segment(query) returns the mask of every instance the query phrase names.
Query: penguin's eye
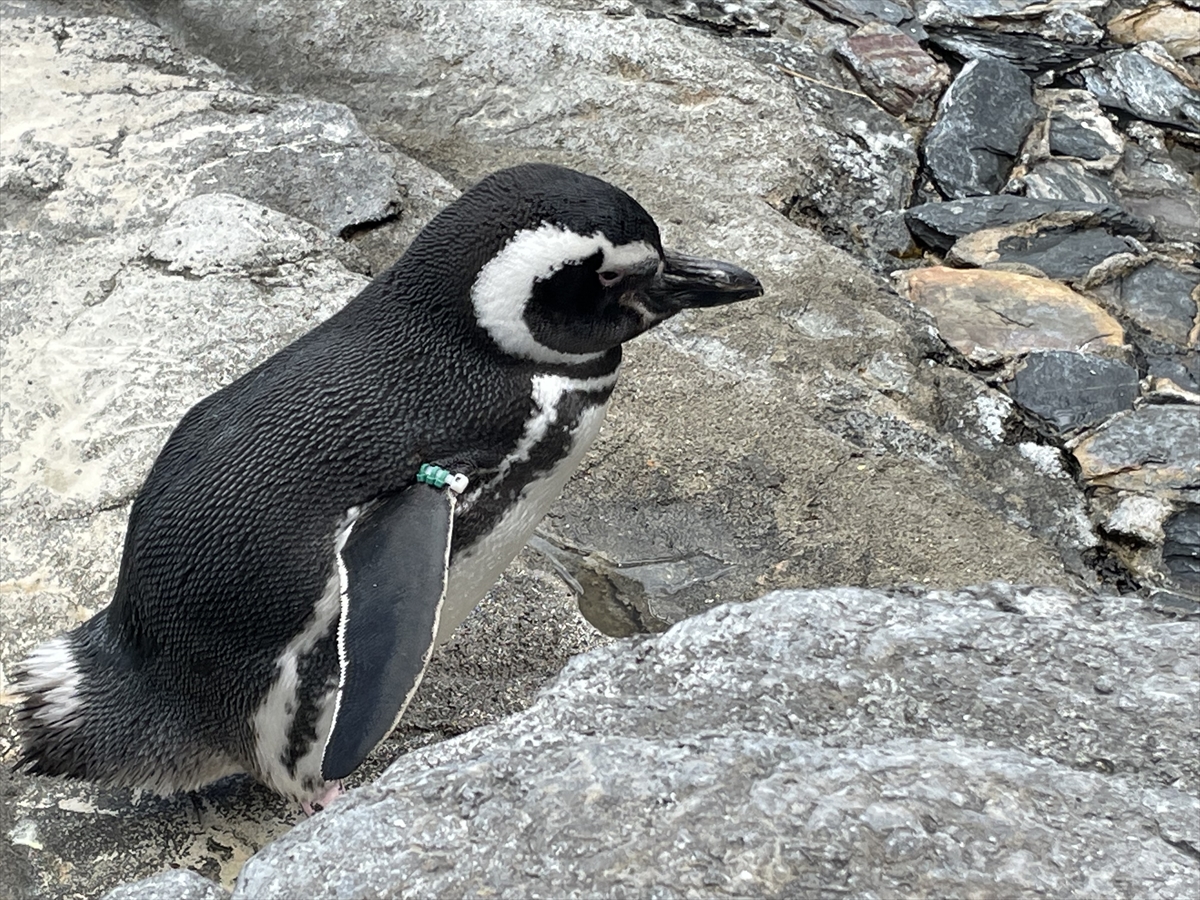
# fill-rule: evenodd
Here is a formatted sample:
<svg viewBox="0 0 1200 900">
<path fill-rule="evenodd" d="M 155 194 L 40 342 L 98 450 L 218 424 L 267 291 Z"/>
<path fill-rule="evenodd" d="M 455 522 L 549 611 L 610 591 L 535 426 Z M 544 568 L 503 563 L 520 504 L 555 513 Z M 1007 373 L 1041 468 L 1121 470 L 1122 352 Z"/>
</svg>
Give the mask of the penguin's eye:
<svg viewBox="0 0 1200 900">
<path fill-rule="evenodd" d="M 601 285 L 607 288 L 616 284 L 621 280 L 623 273 L 612 270 L 605 270 L 597 272 Z"/>
</svg>

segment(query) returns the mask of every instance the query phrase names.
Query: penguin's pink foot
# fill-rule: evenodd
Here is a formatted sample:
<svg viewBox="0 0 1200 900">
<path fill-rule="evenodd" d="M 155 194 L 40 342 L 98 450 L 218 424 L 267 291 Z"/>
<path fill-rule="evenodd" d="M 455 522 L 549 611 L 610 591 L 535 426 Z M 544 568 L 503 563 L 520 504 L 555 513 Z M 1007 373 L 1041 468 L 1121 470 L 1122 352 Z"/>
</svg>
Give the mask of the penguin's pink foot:
<svg viewBox="0 0 1200 900">
<path fill-rule="evenodd" d="M 336 799 L 342 795 L 342 782 L 338 780 L 329 783 L 324 792 L 310 801 L 301 801 L 301 808 L 307 817 L 313 816 L 316 809 L 327 809 Z"/>
</svg>

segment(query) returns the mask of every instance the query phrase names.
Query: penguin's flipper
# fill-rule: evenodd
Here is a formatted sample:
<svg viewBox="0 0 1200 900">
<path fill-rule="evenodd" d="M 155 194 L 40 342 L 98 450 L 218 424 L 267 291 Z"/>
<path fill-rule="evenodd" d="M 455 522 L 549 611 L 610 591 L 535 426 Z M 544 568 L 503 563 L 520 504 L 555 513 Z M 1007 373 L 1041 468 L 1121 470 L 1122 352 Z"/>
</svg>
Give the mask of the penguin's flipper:
<svg viewBox="0 0 1200 900">
<path fill-rule="evenodd" d="M 322 776 L 327 782 L 347 777 L 388 734 L 415 693 L 431 655 L 445 593 L 456 492 L 417 483 L 377 503 L 355 520 L 338 558 L 342 587 L 342 603 L 338 646 L 340 679 L 334 715 L 322 760 Z"/>
</svg>

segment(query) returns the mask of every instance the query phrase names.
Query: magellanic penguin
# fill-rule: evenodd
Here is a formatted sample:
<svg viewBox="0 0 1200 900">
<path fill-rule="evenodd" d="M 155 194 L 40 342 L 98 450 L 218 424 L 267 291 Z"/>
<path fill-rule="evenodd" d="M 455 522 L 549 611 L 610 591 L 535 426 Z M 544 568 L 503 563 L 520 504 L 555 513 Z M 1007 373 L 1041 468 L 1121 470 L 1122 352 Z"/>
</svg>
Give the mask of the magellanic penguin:
<svg viewBox="0 0 1200 900">
<path fill-rule="evenodd" d="M 597 434 L 618 375 L 623 343 L 684 309 L 725 304 L 762 295 L 758 280 L 737 266 L 663 250 L 656 222 L 631 196 L 603 181 L 565 168 L 530 163 L 491 174 L 435 217 L 399 261 L 330 319 L 191 409 L 171 434 L 132 506 L 113 603 L 83 625 L 37 648 L 23 663 L 15 687 L 25 698 L 17 713 L 23 747 L 18 765 L 31 772 L 171 793 L 242 770 L 306 806 L 336 797 L 337 786 L 392 729 L 416 690 L 434 647 L 463 620 L 519 552 Z"/>
</svg>

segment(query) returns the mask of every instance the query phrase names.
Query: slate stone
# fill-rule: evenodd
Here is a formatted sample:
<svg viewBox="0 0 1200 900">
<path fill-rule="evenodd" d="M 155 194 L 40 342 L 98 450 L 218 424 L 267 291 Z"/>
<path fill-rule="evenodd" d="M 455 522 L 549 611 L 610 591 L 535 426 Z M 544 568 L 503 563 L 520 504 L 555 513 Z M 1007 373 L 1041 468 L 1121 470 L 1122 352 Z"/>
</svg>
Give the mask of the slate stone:
<svg viewBox="0 0 1200 900">
<path fill-rule="evenodd" d="M 1108 148 L 1101 136 L 1072 117 L 1061 113 L 1052 116 L 1050 120 L 1049 145 L 1051 152 L 1056 155 L 1077 157 L 1082 159 L 1099 160 L 1108 152 Z"/>
<path fill-rule="evenodd" d="M 1161 348 L 1144 350 L 1149 376 L 1167 379 L 1187 391 L 1194 393 L 1200 392 L 1200 355 L 1195 349 L 1179 352 L 1168 352 Z M 1146 343 L 1139 338 L 1137 342 L 1140 348 Z"/>
<path fill-rule="evenodd" d="M 1092 173 L 1074 161 L 1053 159 L 1041 162 L 1031 167 L 1021 179 L 1026 197 L 1033 199 L 1064 200 L 1093 203 L 1105 206 L 1119 206 L 1120 200 L 1117 192 L 1108 179 Z"/>
<path fill-rule="evenodd" d="M 1101 294 L 1120 314 L 1161 340 L 1183 347 L 1188 344 L 1191 332 L 1196 325 L 1200 300 L 1200 271 L 1193 267 L 1181 267 L 1154 260 L 1102 288 Z"/>
<path fill-rule="evenodd" d="M 1196 625 L 1147 613 L 1138 601 L 994 584 L 968 590 L 875 592 L 853 588 L 776 592 L 751 603 L 719 607 L 651 639 L 619 642 L 575 659 L 530 709 L 506 721 L 402 757 L 380 780 L 349 795 L 270 845 L 246 864 L 232 894 L 240 900 L 390 896 L 607 897 L 1039 896 L 1176 898 L 1200 891 L 1200 870 L 1186 848 L 1200 842 Z"/>
<path fill-rule="evenodd" d="M 900 290 L 910 301 L 933 315 L 942 338 L 975 365 L 993 365 L 1036 350 L 1080 350 L 1102 346 L 1121 347 L 1125 338 L 1121 324 L 1090 299 L 1054 281 L 1005 271 L 928 267 L 902 273 L 899 278 Z"/>
<path fill-rule="evenodd" d="M 1152 222 L 1155 240 L 1171 242 L 1200 242 L 1200 192 L 1190 176 L 1171 156 L 1165 145 L 1163 131 L 1143 122 L 1135 122 L 1126 127 L 1132 140 L 1128 141 L 1119 166 L 1113 175 L 1113 182 L 1120 194 L 1122 206 L 1132 214 Z"/>
<path fill-rule="evenodd" d="M 1144 45 L 1134 50 L 1117 51 L 1101 56 L 1097 64 L 1083 69 L 1081 75 L 1087 87 L 1104 106 L 1122 111 L 1148 121 L 1200 134 L 1200 92 L 1185 81 L 1195 82 L 1181 69 L 1178 75 L 1169 68 L 1169 63 L 1149 50 L 1156 45 Z"/>
<path fill-rule="evenodd" d="M 1004 185 L 1013 162 L 1038 110 L 1031 99 L 1031 83 L 1027 75 L 1007 62 L 991 59 L 979 59 L 967 63 L 943 96 L 938 108 L 937 121 L 926 137 L 923 146 L 925 163 L 943 196 L 956 198 L 997 192 Z"/>
<path fill-rule="evenodd" d="M 946 65 L 937 62 L 925 52 L 915 40 L 894 26 L 880 22 L 870 22 L 857 30 L 840 45 L 837 52 L 849 65 L 863 90 L 892 115 L 912 117 L 916 121 L 928 121 L 932 115 L 934 102 L 950 78 Z"/>
<path fill-rule="evenodd" d="M 773 34 L 779 26 L 782 15 L 776 0 L 738 0 L 732 3 L 721 0 L 641 0 L 641 4 L 650 12 L 687 24 L 711 28 L 722 33 L 765 36 Z"/>
<path fill-rule="evenodd" d="M 1171 505 L 1159 497 L 1151 495 L 1127 493 L 1121 496 L 1116 506 L 1108 516 L 1102 527 L 1106 534 L 1119 536 L 1146 545 L 1161 545 L 1164 539 L 1164 522 L 1171 513 Z"/>
<path fill-rule="evenodd" d="M 1200 406 L 1180 405 L 1148 405 L 1112 418 L 1096 432 L 1078 443 L 1073 451 L 1081 470 L 1081 477 L 1091 485 L 1131 491 L 1159 490 L 1166 494 L 1200 488 Z"/>
<path fill-rule="evenodd" d="M 1046 200 L 1007 195 L 962 198 L 950 201 L 925 203 L 908 209 L 905 214 L 905 221 L 916 240 L 923 245 L 942 253 L 947 252 L 958 238 L 976 231 L 1028 221 L 1052 213 L 1077 213 L 1076 223 L 1102 226 L 1113 233 L 1145 237 L 1150 234 L 1151 224 L 1117 207 L 1067 200 Z"/>
<path fill-rule="evenodd" d="M 1132 252 L 1130 244 L 1100 228 L 1077 229 L 1072 225 L 1055 225 L 1053 215 L 1025 223 L 979 231 L 959 239 L 947 254 L 947 261 L 957 265 L 988 267 L 1017 266 L 1034 268 L 1048 277 L 1064 281 L 1079 281 L 1093 268 L 1113 255 Z"/>
<path fill-rule="evenodd" d="M 1200 590 L 1200 506 L 1190 505 L 1172 515 L 1164 524 L 1163 563 L 1179 583 L 1195 590 Z"/>
<path fill-rule="evenodd" d="M 958 57 L 969 60 L 980 59 L 992 59 L 1003 60 L 1031 75 L 1072 66 L 1095 55 L 1095 47 L 1089 44 L 1066 43 L 1032 34 L 1016 32 L 998 32 L 967 26 L 944 25 L 932 26 L 928 27 L 930 41 L 944 51 Z"/>
<path fill-rule="evenodd" d="M 1134 399 L 1138 396 L 1138 371 L 1121 361 L 1083 353 L 1064 351 L 1046 351 L 1030 353 L 1018 369 L 1008 391 L 1017 404 L 1041 423 L 1049 435 L 1058 437 L 1098 423 L 1119 412 L 1132 408 Z"/>
</svg>

